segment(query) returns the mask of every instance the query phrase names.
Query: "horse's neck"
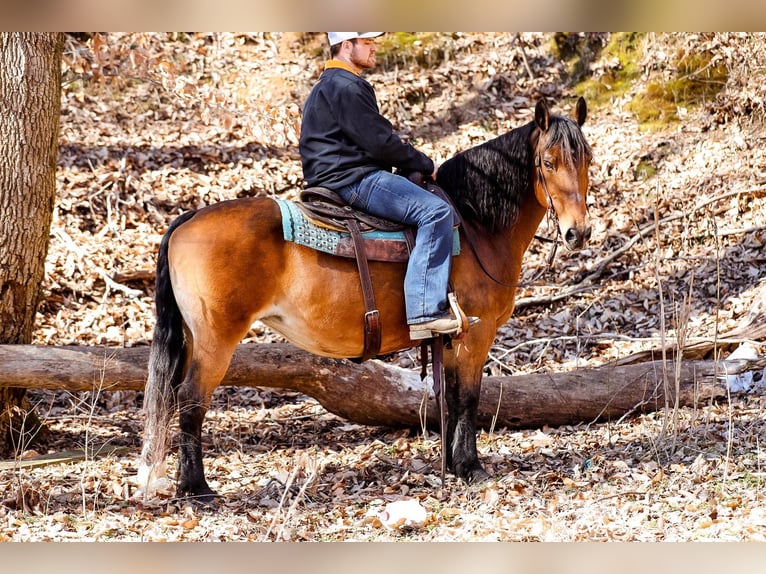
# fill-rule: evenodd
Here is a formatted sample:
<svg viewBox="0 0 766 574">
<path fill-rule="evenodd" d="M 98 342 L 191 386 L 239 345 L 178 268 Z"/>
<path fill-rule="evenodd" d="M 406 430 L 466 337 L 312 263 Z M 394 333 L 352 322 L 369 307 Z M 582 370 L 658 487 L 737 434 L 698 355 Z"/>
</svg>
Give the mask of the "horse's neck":
<svg viewBox="0 0 766 574">
<path fill-rule="evenodd" d="M 476 223 L 464 222 L 466 233 L 470 235 L 473 248 L 485 271 L 492 279 L 514 289 L 518 283 L 524 254 L 532 240 L 545 213 L 545 209 L 536 200 L 533 194 L 523 200 L 520 209 L 520 215 L 516 222 L 508 228 L 490 234 L 485 229 L 476 227 Z"/>
<path fill-rule="evenodd" d="M 508 260 L 513 264 L 509 266 L 509 282 L 516 283 L 520 274 L 523 256 L 534 237 L 547 209 L 538 202 L 535 192 L 537 184 L 537 175 L 535 167 L 530 167 L 529 180 L 532 186 L 522 193 L 519 204 L 517 217 L 511 228 L 495 235 L 494 240 L 498 248 L 502 248 L 507 252 Z M 536 150 L 540 133 L 534 126 L 534 122 L 531 122 L 518 131 L 519 136 L 528 138 L 528 143 L 532 150 Z"/>
<path fill-rule="evenodd" d="M 499 239 L 508 251 L 509 259 L 513 264 L 509 270 L 514 283 L 518 280 L 521 270 L 523 256 L 534 237 L 547 209 L 540 204 L 531 192 L 523 201 L 520 210 L 520 216 L 508 232 L 507 230 Z"/>
</svg>

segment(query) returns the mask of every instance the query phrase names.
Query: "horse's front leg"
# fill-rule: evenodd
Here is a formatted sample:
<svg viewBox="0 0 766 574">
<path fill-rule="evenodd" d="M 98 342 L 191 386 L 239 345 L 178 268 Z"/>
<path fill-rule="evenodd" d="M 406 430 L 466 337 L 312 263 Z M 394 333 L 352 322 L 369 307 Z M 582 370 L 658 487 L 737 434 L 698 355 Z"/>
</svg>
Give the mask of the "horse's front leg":
<svg viewBox="0 0 766 574">
<path fill-rule="evenodd" d="M 490 477 L 479 461 L 476 442 L 478 409 L 483 362 L 477 369 L 458 368 L 454 363 L 445 366 L 446 392 L 445 397 L 448 409 L 447 442 L 443 447 L 447 457 L 447 466 L 458 477 L 470 484 L 482 481 Z"/>
</svg>

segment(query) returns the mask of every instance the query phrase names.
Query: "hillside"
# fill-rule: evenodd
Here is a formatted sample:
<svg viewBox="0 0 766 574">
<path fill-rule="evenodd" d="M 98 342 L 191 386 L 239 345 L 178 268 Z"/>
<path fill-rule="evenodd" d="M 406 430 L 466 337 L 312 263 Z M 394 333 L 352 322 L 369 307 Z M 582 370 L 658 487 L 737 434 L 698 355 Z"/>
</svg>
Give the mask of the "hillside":
<svg viewBox="0 0 766 574">
<path fill-rule="evenodd" d="M 572 427 L 482 432 L 480 455 L 497 480 L 469 488 L 452 480 L 442 490 L 433 466 L 439 440 L 404 430 L 360 427 L 330 415 L 309 397 L 271 390 L 221 388 L 206 423 L 206 466 L 225 500 L 218 513 L 206 513 L 168 498 L 135 504 L 130 498 L 140 436 L 140 393 L 32 393 L 52 433 L 41 448 L 58 451 L 101 442 L 130 448 L 127 453 L 95 460 L 0 473 L 0 491 L 12 493 L 0 508 L 0 540 L 86 539 L 259 540 L 763 540 L 766 516 L 755 502 L 762 497 L 763 397 L 737 394 L 727 402 Z M 518 311 L 499 332 L 485 369 L 488 374 L 542 373 L 602 364 L 680 338 L 688 342 L 714 338 L 744 322 L 766 287 L 766 136 L 764 130 L 765 35 L 643 35 L 620 48 L 609 33 L 562 37 L 543 34 L 452 34 L 387 35 L 381 44 L 380 68 L 366 77 L 376 86 L 381 108 L 403 134 L 440 161 L 530 120 L 537 99 L 544 97 L 559 111 L 568 111 L 580 92 L 591 104 L 584 132 L 592 147 L 590 214 L 594 227 L 591 243 L 576 254 L 559 249 L 549 268 L 550 244 L 535 241 L 526 257 Z M 67 41 L 56 205 L 36 345 L 148 345 L 153 327 L 153 269 L 156 250 L 166 226 L 181 212 L 238 196 L 294 196 L 302 183 L 296 142 L 301 106 L 323 64 L 322 37 L 306 34 L 114 34 L 69 36 Z M 429 513 L 423 529 L 389 532 L 378 517 L 385 503 L 403 498 L 417 498 Z M 256 323 L 248 340 L 273 341 L 278 337 Z M 402 366 L 414 366 L 412 352 L 394 358 Z M 582 58 L 579 62 L 565 51 L 567 41 Z M 544 221 L 539 232 L 552 237 L 555 231 Z M 753 345 L 763 356 L 764 340 Z"/>
</svg>

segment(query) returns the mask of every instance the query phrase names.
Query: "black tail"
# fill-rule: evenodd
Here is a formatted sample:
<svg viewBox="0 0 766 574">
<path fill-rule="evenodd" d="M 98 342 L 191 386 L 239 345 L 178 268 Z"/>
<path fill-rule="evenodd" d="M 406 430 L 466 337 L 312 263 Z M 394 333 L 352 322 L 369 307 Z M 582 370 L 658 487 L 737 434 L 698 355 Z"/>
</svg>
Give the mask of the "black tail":
<svg viewBox="0 0 766 574">
<path fill-rule="evenodd" d="M 147 480 L 151 479 L 151 470 L 160 463 L 164 463 L 169 444 L 168 428 L 176 407 L 176 392 L 182 380 L 186 351 L 186 344 L 184 338 L 182 317 L 171 285 L 168 261 L 168 245 L 171 236 L 176 229 L 196 214 L 192 211 L 183 214 L 172 223 L 162 239 L 157 257 L 155 298 L 156 320 L 151 348 L 149 364 L 149 373 L 144 395 L 145 426 L 144 433 L 144 443 L 141 458 L 142 465 L 150 475 L 143 478 Z"/>
<path fill-rule="evenodd" d="M 156 322 L 153 334 L 147 388 L 156 387 L 162 397 L 168 398 L 173 395 L 181 381 L 183 362 L 185 351 L 182 317 L 171 285 L 168 261 L 168 246 L 170 238 L 175 230 L 193 216 L 195 212 L 187 212 L 176 219 L 171 225 L 162 239 L 158 254 L 156 272 L 155 297 Z"/>
</svg>

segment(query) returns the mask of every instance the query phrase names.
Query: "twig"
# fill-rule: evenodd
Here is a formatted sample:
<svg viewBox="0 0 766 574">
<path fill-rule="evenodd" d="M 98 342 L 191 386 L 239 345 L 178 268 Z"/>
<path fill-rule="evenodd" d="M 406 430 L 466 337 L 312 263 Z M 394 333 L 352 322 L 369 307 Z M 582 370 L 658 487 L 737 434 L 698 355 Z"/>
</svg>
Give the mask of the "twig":
<svg viewBox="0 0 766 574">
<path fill-rule="evenodd" d="M 764 230 L 766 230 L 766 225 L 761 225 L 759 226 L 754 226 L 746 228 L 730 229 L 722 230 L 718 231 L 718 236 L 725 236 L 741 234 L 746 234 Z M 713 237 L 712 233 L 705 236 L 708 237 Z"/>
<path fill-rule="evenodd" d="M 278 542 L 283 539 L 286 526 L 298 505 L 305 496 L 306 491 L 309 485 L 316 479 L 317 473 L 317 469 L 315 465 L 309 463 L 308 457 L 305 455 L 299 459 L 295 468 L 288 476 L 284 485 L 285 489 L 283 493 L 273 518 L 264 536 L 264 540 L 268 540 L 277 522 L 280 518 L 288 495 L 299 473 L 301 473 L 311 466 L 310 474 L 303 483 L 283 518 L 275 538 Z"/>
<path fill-rule="evenodd" d="M 617 498 L 624 496 L 646 496 L 651 493 L 645 491 L 627 491 L 605 496 L 595 500 L 594 502 L 597 503 L 612 499 Z"/>
<path fill-rule="evenodd" d="M 654 208 L 654 218 L 653 225 L 647 226 L 648 232 L 654 232 L 655 238 L 655 244 L 654 271 L 659 300 L 659 310 L 660 330 L 662 353 L 662 377 L 664 404 L 664 415 L 662 421 L 662 425 L 657 440 L 654 445 L 655 450 L 660 443 L 666 438 L 668 430 L 669 390 L 669 386 L 667 362 L 667 353 L 665 315 L 665 308 L 662 278 L 660 273 L 661 251 L 661 241 L 659 229 L 661 220 L 658 216 L 658 199 L 659 193 L 656 194 Z"/>
<path fill-rule="evenodd" d="M 524 49 L 520 36 L 520 33 L 516 33 L 511 43 L 511 48 L 515 44 L 517 44 L 516 48 L 517 47 L 521 56 L 522 61 L 526 71 L 531 81 L 535 79 L 534 75 L 529 65 Z"/>
<path fill-rule="evenodd" d="M 116 272 L 111 276 L 112 280 L 118 283 L 122 283 L 132 281 L 155 281 L 155 270 L 151 269 L 136 269 L 122 272 Z"/>
<path fill-rule="evenodd" d="M 66 463 L 82 460 L 91 460 L 97 457 L 116 455 L 123 455 L 128 453 L 132 450 L 126 446 L 111 446 L 105 444 L 98 447 L 89 446 L 87 449 L 81 449 L 50 453 L 33 457 L 9 461 L 0 461 L 0 470 L 11 470 L 19 468 L 33 468 Z"/>
<path fill-rule="evenodd" d="M 593 283 L 600 278 L 607 266 L 626 252 L 645 237 L 654 232 L 657 227 L 680 219 L 687 218 L 693 213 L 709 205 L 731 197 L 743 195 L 757 195 L 766 194 L 766 188 L 761 187 L 744 190 L 731 191 L 715 197 L 707 199 L 698 203 L 689 212 L 678 213 L 656 220 L 639 229 L 637 234 L 619 248 L 600 260 L 593 271 L 581 280 L 577 286 L 562 291 L 558 291 L 552 295 L 523 298 L 516 299 L 515 309 L 531 306 L 548 304 L 566 299 L 583 291 L 595 288 Z M 727 234 L 744 233 L 766 229 L 766 226 L 757 226 L 743 230 L 732 230 Z"/>
<path fill-rule="evenodd" d="M 599 286 L 591 284 L 586 285 L 579 285 L 563 290 L 558 290 L 556 294 L 520 298 L 515 300 L 515 309 L 518 309 L 530 306 L 548 304 L 569 298 L 574 295 L 579 293 L 595 289 Z"/>
<path fill-rule="evenodd" d="M 275 540 L 279 541 L 284 539 L 284 531 L 290 519 L 294 513 L 299 503 L 304 499 L 307 489 L 314 481 L 317 475 L 317 468 L 312 468 L 311 473 L 307 479 L 302 484 L 298 493 L 295 497 L 286 514 L 280 528 Z"/>
<path fill-rule="evenodd" d="M 499 412 L 502 404 L 503 389 L 504 385 L 501 381 L 500 389 L 497 401 L 497 407 L 495 413 L 492 418 L 490 426 L 489 433 L 490 438 L 493 435 L 496 423 L 499 416 Z"/>
<path fill-rule="evenodd" d="M 756 188 L 754 189 L 733 191 L 702 201 L 697 204 L 688 212 L 679 213 L 665 217 L 648 224 L 643 228 L 639 230 L 638 234 L 621 247 L 600 262 L 595 271 L 582 280 L 582 282 L 589 282 L 594 280 L 602 274 L 605 267 L 615 259 L 627 251 L 636 243 L 646 236 L 654 232 L 657 226 L 666 224 L 679 219 L 687 218 L 691 214 L 711 204 L 716 203 L 724 199 L 735 196 L 766 193 L 766 189 L 762 188 Z"/>
<path fill-rule="evenodd" d="M 143 295 L 143 291 L 130 288 L 115 281 L 111 278 L 105 270 L 91 262 L 83 251 L 77 246 L 72 238 L 62 228 L 54 228 L 53 232 L 62 242 L 66 244 L 69 249 L 80 257 L 81 261 L 85 263 L 97 273 L 104 281 L 108 288 L 120 291 L 131 297 L 138 297 Z"/>
</svg>

